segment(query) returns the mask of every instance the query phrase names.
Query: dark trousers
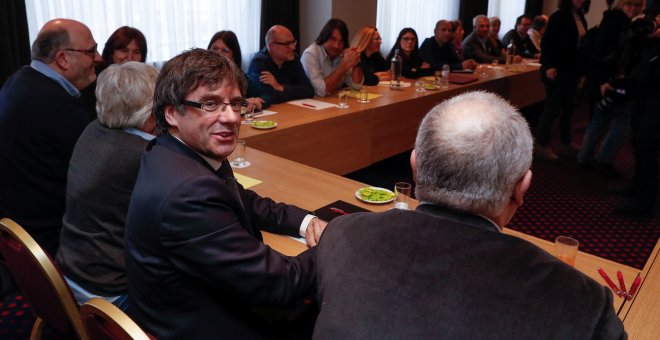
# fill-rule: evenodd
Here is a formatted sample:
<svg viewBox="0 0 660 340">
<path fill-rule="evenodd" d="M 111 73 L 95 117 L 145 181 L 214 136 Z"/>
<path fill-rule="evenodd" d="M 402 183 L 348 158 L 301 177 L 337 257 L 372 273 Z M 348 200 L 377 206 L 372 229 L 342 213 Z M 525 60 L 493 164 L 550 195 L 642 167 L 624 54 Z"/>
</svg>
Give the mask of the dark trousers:
<svg viewBox="0 0 660 340">
<path fill-rule="evenodd" d="M 559 117 L 560 131 L 560 137 L 563 144 L 571 144 L 571 121 L 574 107 L 577 84 L 577 78 L 571 75 L 561 74 L 553 81 L 544 78 L 545 93 L 546 95 L 545 107 L 537 126 L 536 134 L 537 144 L 541 146 L 548 146 L 550 143 L 553 121 Z"/>
<path fill-rule="evenodd" d="M 635 160 L 635 173 L 633 181 L 634 195 L 634 199 L 642 208 L 651 209 L 655 207 L 658 191 L 658 174 L 659 170 L 658 157 L 658 153 L 660 150 L 660 111 L 658 111 L 660 106 L 660 98 L 656 96 L 646 98 L 633 101 L 631 122 L 633 145 Z"/>
</svg>

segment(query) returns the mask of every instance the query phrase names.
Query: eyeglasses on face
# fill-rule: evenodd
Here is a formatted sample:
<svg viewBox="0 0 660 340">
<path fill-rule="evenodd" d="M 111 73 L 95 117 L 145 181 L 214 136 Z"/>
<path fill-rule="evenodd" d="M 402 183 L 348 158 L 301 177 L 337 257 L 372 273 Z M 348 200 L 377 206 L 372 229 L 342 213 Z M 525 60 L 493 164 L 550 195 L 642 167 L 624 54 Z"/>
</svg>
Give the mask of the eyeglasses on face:
<svg viewBox="0 0 660 340">
<path fill-rule="evenodd" d="M 405 41 L 414 41 L 417 39 L 414 37 L 404 37 L 400 40 Z"/>
<path fill-rule="evenodd" d="M 375 37 L 371 39 L 374 41 L 377 42 L 382 42 L 382 38 L 380 37 Z"/>
<path fill-rule="evenodd" d="M 292 40 L 294 41 L 282 42 L 276 42 L 274 41 L 270 43 L 278 45 L 282 46 L 295 47 L 297 44 L 297 40 Z"/>
<path fill-rule="evenodd" d="M 96 55 L 97 51 L 98 44 L 95 44 L 94 46 L 88 49 L 75 49 L 69 48 L 63 49 L 66 51 L 77 52 L 84 53 L 92 57 L 92 58 Z"/>
<path fill-rule="evenodd" d="M 242 107 L 248 107 L 248 102 L 242 99 L 233 100 L 228 103 L 218 102 L 213 101 L 199 102 L 192 101 L 183 99 L 179 103 L 186 106 L 192 107 L 203 110 L 207 112 L 216 112 L 220 107 L 221 112 L 225 112 L 227 106 L 229 106 L 234 113 L 240 113 Z"/>
</svg>

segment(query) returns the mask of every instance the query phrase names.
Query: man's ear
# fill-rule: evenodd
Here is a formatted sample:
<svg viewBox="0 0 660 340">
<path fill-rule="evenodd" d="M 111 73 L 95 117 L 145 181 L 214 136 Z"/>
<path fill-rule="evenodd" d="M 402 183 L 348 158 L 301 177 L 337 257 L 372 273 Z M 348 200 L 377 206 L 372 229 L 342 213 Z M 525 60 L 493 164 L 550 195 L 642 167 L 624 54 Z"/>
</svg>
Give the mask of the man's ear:
<svg viewBox="0 0 660 340">
<path fill-rule="evenodd" d="M 164 112 L 165 118 L 168 124 L 173 127 L 178 127 L 178 123 L 177 112 L 173 105 L 166 105 L 164 109 Z"/>
<path fill-rule="evenodd" d="M 527 170 L 524 176 L 516 183 L 513 194 L 512 199 L 519 207 L 523 204 L 523 199 L 525 194 L 529 188 L 531 184 L 532 174 L 531 170 Z"/>
<path fill-rule="evenodd" d="M 70 69 L 71 61 L 69 58 L 68 53 L 65 51 L 57 51 L 54 60 L 56 67 L 63 71 L 66 71 Z"/>
<path fill-rule="evenodd" d="M 417 180 L 416 179 L 417 175 L 416 171 L 417 171 L 416 151 L 414 148 L 411 153 L 410 159 L 410 163 L 413 174 L 413 179 L 415 182 L 416 184 Z"/>
</svg>

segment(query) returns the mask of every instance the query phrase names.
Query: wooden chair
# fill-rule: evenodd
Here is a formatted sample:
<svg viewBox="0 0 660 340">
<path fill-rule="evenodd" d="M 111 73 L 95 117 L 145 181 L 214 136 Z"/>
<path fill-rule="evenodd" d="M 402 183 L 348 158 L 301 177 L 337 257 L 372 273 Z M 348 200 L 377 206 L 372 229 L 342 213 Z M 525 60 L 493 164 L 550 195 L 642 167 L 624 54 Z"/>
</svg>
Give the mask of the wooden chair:
<svg viewBox="0 0 660 340">
<path fill-rule="evenodd" d="M 155 339 L 146 333 L 131 319 L 120 309 L 111 303 L 101 298 L 93 298 L 82 305 L 80 311 L 81 319 L 87 333 L 92 340 L 126 340 L 131 339 L 140 340 Z"/>
<path fill-rule="evenodd" d="M 24 229 L 15 222 L 7 218 L 1 218 L 0 223 L 0 250 L 8 267 L 29 303 L 32 310 L 37 319 L 32 329 L 30 339 L 41 339 L 45 324 L 49 325 L 62 335 L 74 336 L 84 340 L 88 339 L 81 321 L 77 303 L 67 283 L 53 261 Z"/>
</svg>

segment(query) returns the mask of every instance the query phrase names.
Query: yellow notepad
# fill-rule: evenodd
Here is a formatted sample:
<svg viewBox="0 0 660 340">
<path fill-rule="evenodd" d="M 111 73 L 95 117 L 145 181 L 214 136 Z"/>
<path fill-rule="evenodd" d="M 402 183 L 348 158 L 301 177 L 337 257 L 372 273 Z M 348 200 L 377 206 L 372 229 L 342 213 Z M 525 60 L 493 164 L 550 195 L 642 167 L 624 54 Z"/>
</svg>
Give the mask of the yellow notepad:
<svg viewBox="0 0 660 340">
<path fill-rule="evenodd" d="M 243 175 L 237 173 L 233 173 L 238 182 L 246 189 L 256 185 L 262 183 L 262 181 Z"/>
</svg>

